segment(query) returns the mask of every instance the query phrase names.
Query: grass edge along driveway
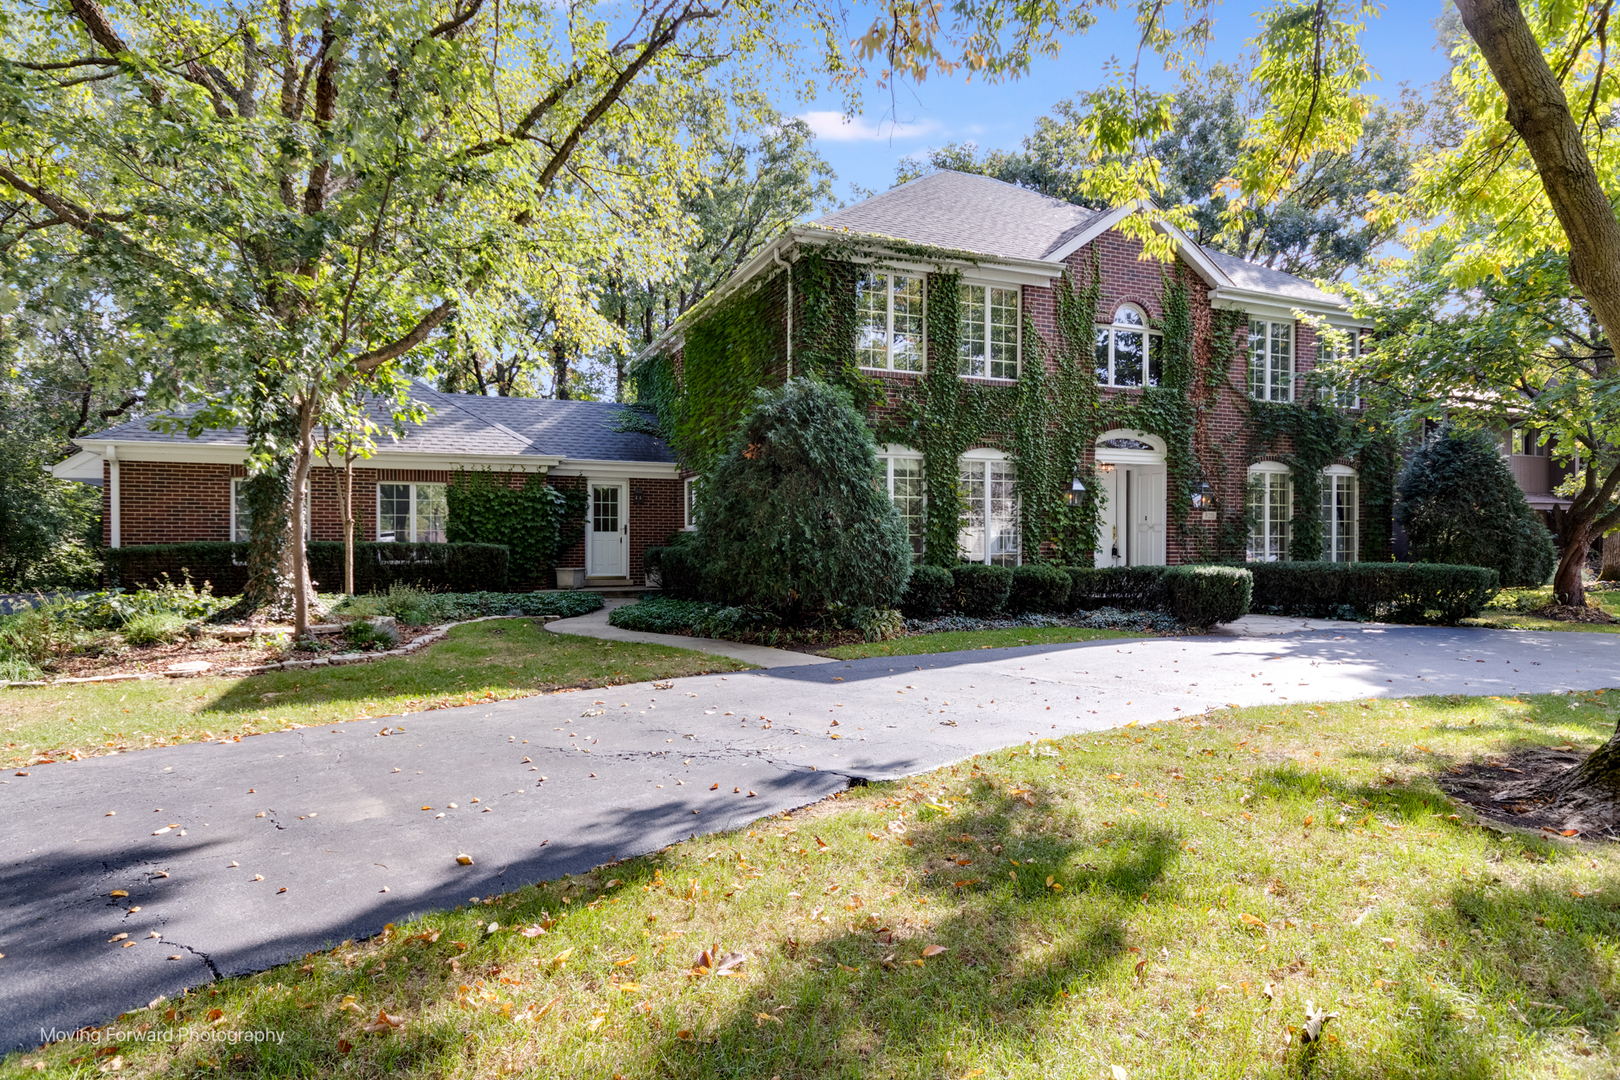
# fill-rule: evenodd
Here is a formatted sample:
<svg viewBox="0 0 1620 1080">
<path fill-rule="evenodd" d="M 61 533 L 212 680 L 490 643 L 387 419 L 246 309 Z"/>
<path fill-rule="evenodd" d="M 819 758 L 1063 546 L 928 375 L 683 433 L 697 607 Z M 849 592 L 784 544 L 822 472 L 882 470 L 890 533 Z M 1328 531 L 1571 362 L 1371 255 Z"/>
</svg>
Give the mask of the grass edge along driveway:
<svg viewBox="0 0 1620 1080">
<path fill-rule="evenodd" d="M 293 726 L 345 722 L 569 690 L 747 669 L 748 664 L 692 650 L 549 633 L 536 620 L 511 618 L 465 624 L 452 628 L 446 638 L 410 655 L 336 667 L 273 672 L 241 677 L 203 677 L 116 683 L 91 683 L 0 691 L 0 767 L 21 769 L 40 762 L 204 740 L 234 739 Z"/>
<path fill-rule="evenodd" d="M 254 976 L 226 980 L 128 1015 L 90 1039 L 13 1056 L 0 1072 L 64 1076 L 98 1066 L 134 1077 L 345 1072 L 489 1078 L 512 1076 L 998 1077 L 1015 1075 L 1167 1077 L 1612 1077 L 1620 1060 L 1620 848 L 1487 831 L 1445 799 L 1434 780 L 1455 762 L 1494 758 L 1521 744 L 1594 746 L 1614 729 L 1620 692 L 1506 698 L 1455 697 L 1263 707 L 1016 746 L 896 783 L 870 784 L 818 805 L 594 871 L 440 912 Z M 162 1036 L 186 1028 L 214 1032 L 279 1031 L 282 1042 L 113 1041 L 115 1033 Z M 1301 1043 L 1308 1002 L 1336 1014 L 1319 1043 Z"/>
</svg>

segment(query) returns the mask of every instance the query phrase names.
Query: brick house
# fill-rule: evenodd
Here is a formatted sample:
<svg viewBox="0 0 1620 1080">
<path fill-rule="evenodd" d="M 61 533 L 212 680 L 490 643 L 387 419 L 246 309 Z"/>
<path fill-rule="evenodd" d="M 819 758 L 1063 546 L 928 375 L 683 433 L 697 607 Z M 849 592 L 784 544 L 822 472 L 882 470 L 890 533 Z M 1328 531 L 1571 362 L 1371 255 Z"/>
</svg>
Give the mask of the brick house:
<svg viewBox="0 0 1620 1080">
<path fill-rule="evenodd" d="M 1377 500 L 1366 496 L 1355 451 L 1313 461 L 1310 477 L 1300 477 L 1299 424 L 1346 430 L 1360 422 L 1357 398 L 1311 380 L 1320 345 L 1309 316 L 1345 332 L 1346 347 L 1355 348 L 1361 332 L 1340 298 L 1305 280 L 1212 250 L 1174 232 L 1175 264 L 1140 259 L 1141 245 L 1119 227 L 1138 207 L 1097 212 L 985 177 L 942 170 L 789 230 L 644 350 L 637 364 L 667 363 L 668 377 L 689 399 L 683 408 L 720 415 L 748 389 L 812 371 L 836 376 L 867 393 L 869 418 L 879 435 L 882 479 L 923 555 L 929 509 L 931 468 L 956 483 L 956 555 L 969 560 L 1015 565 L 1036 553 L 1104 565 L 1163 565 L 1211 559 L 1388 558 L 1390 534 L 1387 466 Z M 930 372 L 944 371 L 987 402 L 1037 376 L 1056 386 L 1064 354 L 1092 385 L 1082 395 L 1090 428 L 1069 460 L 1047 460 L 1020 446 L 1009 420 L 974 430 L 968 446 L 948 459 L 905 440 L 905 418 L 920 442 L 931 434 L 917 403 Z M 1071 489 L 1091 501 L 1095 541 L 1056 551 L 1047 525 L 1031 525 L 1026 475 L 1040 474 L 1043 504 Z M 1061 334 L 1063 297 L 1080 289 L 1092 307 L 1074 343 Z M 1060 425 L 1064 399 L 1051 395 L 1041 427 Z M 689 465 L 700 433 L 676 447 Z M 955 308 L 954 329 L 936 312 Z"/>
<path fill-rule="evenodd" d="M 428 412 L 401 437 L 379 436 L 375 455 L 355 463 L 354 476 L 356 540 L 444 540 L 447 484 L 458 469 L 487 469 L 517 478 L 539 473 L 554 485 L 586 488 L 587 504 L 583 530 L 559 556 L 558 566 L 584 567 L 592 584 L 642 584 L 645 548 L 661 544 L 685 524 L 682 477 L 669 447 L 653 436 L 618 430 L 621 407 L 610 403 L 444 394 L 418 383 L 412 395 Z M 150 419 L 138 419 L 74 440 L 79 451 L 52 469 L 57 477 L 101 484 L 103 491 L 103 542 L 110 547 L 202 541 L 246 540 L 248 521 L 240 494 L 247 444 L 243 430 L 212 431 L 197 440 L 153 429 Z M 318 458 L 310 479 L 308 536 L 314 540 L 343 540 L 340 494 L 342 457 L 334 454 L 331 468 Z M 385 433 L 393 427 L 389 410 L 379 403 L 372 420 Z"/>
</svg>

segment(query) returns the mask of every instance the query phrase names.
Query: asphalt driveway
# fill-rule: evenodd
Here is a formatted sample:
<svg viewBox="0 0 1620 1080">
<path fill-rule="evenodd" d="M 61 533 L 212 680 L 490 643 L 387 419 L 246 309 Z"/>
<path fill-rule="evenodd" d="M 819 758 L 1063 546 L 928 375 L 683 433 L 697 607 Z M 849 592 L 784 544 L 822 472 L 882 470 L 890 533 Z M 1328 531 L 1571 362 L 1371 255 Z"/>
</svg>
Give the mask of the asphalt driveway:
<svg viewBox="0 0 1620 1080">
<path fill-rule="evenodd" d="M 388 725 L 352 723 L 260 736 L 237 743 L 186 745 L 33 768 L 0 784 L 0 1050 L 37 1045 L 49 1030 L 69 1031 L 224 975 L 256 971 L 419 914 L 637 854 L 823 798 L 856 778 L 881 779 L 916 773 L 1023 740 L 1185 716 L 1216 706 L 1418 695 L 1532 693 L 1620 685 L 1620 641 L 1610 635 L 1370 627 L 1266 639 L 1201 638 L 1113 641 L 821 664 L 570 693 L 394 718 Z"/>
</svg>

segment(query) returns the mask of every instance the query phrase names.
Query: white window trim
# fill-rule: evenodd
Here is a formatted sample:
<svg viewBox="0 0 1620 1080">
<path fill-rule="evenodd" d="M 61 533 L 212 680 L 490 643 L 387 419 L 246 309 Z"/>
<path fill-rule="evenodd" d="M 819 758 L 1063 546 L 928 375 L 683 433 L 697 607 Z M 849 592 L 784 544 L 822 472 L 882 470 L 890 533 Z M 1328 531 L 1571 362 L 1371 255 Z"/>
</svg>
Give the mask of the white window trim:
<svg viewBox="0 0 1620 1080">
<path fill-rule="evenodd" d="M 883 275 L 886 283 L 885 308 L 886 312 L 885 349 L 886 366 L 880 367 L 861 364 L 860 370 L 891 372 L 910 375 L 921 375 L 927 370 L 927 275 L 903 270 L 893 270 L 874 265 L 861 271 L 862 274 Z M 921 285 L 922 321 L 922 331 L 918 339 L 919 358 L 921 366 L 915 370 L 895 368 L 894 363 L 894 281 L 896 276 L 916 278 Z"/>
<path fill-rule="evenodd" d="M 239 487 L 247 481 L 248 477 L 232 477 L 230 491 L 230 531 L 232 542 L 251 542 L 251 536 L 238 536 L 237 531 Z M 312 535 L 310 526 L 311 512 L 310 481 L 306 480 L 303 504 L 304 530 L 306 543 L 310 540 Z"/>
<path fill-rule="evenodd" d="M 959 478 L 962 463 L 969 462 L 1001 463 L 1012 461 L 1010 455 L 997 449 L 982 447 L 968 450 L 959 456 L 957 472 Z M 992 564 L 989 530 L 989 471 L 987 466 L 984 492 L 986 511 L 985 536 L 983 542 L 983 553 L 981 561 L 986 564 Z M 1015 494 L 1013 510 L 1013 521 L 1016 529 L 1021 524 L 1021 491 L 1015 475 L 1014 486 Z M 1020 534 L 1018 538 L 1019 545 L 1014 565 L 1021 565 L 1023 557 L 1023 538 Z M 958 542 L 958 557 L 965 560 Z"/>
<path fill-rule="evenodd" d="M 696 530 L 695 517 L 695 505 L 694 501 L 698 477 L 688 477 L 683 480 L 683 531 L 692 531 Z"/>
<path fill-rule="evenodd" d="M 414 540 L 417 533 L 417 523 L 418 489 L 419 485 L 433 483 L 437 486 L 446 486 L 432 482 L 378 481 L 375 486 L 374 527 L 374 539 L 381 543 L 381 487 L 386 486 L 403 486 L 409 488 L 409 515 L 408 536 L 404 542 L 418 542 Z M 401 542 L 396 538 L 393 542 Z"/>
<path fill-rule="evenodd" d="M 1287 466 L 1277 461 L 1264 461 L 1250 466 L 1247 471 L 1246 480 L 1261 475 L 1279 475 L 1289 478 L 1287 507 L 1283 522 L 1283 532 L 1281 544 L 1276 561 L 1287 561 L 1292 540 L 1292 519 L 1295 511 L 1293 486 L 1291 482 L 1292 470 Z M 1264 519 L 1261 523 L 1262 534 L 1269 534 L 1269 521 Z M 1251 558 L 1251 551 L 1246 550 L 1245 557 L 1247 561 L 1258 561 Z M 1269 491 L 1264 505 L 1269 508 Z M 1252 536 L 1246 543 L 1252 545 Z"/>
<path fill-rule="evenodd" d="M 1022 285 L 1003 281 L 962 277 L 958 285 L 976 287 L 985 289 L 985 298 L 983 312 L 985 331 L 985 375 L 961 374 L 960 367 L 963 358 L 959 355 L 956 359 L 960 378 L 968 379 L 991 380 L 1001 382 L 1016 381 L 1022 376 Z M 1004 376 L 994 376 L 989 373 L 990 363 L 990 302 L 992 289 L 1016 292 L 1015 306 L 1016 318 L 1014 330 L 1015 338 L 1015 373 L 1010 379 Z M 926 327 L 926 282 L 925 278 L 925 323 Z"/>
<path fill-rule="evenodd" d="M 1162 344 L 1162 332 L 1152 329 L 1146 311 L 1134 302 L 1125 301 L 1116 306 L 1112 322 L 1108 324 L 1096 324 L 1096 330 L 1108 332 L 1108 380 L 1097 385 L 1123 389 L 1139 389 L 1158 385 L 1150 380 L 1153 361 L 1157 354 L 1156 343 Z M 1115 337 L 1118 332 L 1139 333 L 1143 334 L 1144 344 L 1142 382 L 1138 384 L 1122 386 L 1115 381 Z M 1143 320 L 1140 326 L 1118 322 L 1118 311 L 1124 308 L 1129 308 L 1137 313 Z M 1159 367 L 1162 375 L 1162 359 Z"/>
<path fill-rule="evenodd" d="M 1264 368 L 1266 397 L 1255 397 L 1253 382 L 1254 357 L 1251 345 L 1245 345 L 1245 382 L 1248 394 L 1252 400 L 1288 403 L 1295 402 L 1298 379 L 1298 334 L 1295 320 L 1259 316 L 1251 312 L 1248 316 L 1248 324 L 1260 323 L 1265 325 L 1266 361 Z M 1288 394 L 1282 397 L 1272 396 L 1274 388 L 1271 383 L 1270 345 L 1272 338 L 1272 326 L 1287 325 L 1289 330 Z M 1252 330 L 1246 327 L 1246 331 L 1252 334 Z"/>
<path fill-rule="evenodd" d="M 1363 408 L 1363 400 L 1356 387 L 1351 387 L 1351 404 L 1346 404 L 1341 400 L 1343 392 L 1333 387 L 1328 389 L 1335 407 L 1351 410 L 1359 410 Z M 1360 328 L 1334 327 L 1346 335 L 1348 344 L 1349 359 L 1352 363 L 1359 358 Z M 1317 339 L 1317 352 L 1318 364 L 1325 359 L 1332 361 L 1336 359 L 1335 352 L 1319 333 Z"/>
<path fill-rule="evenodd" d="M 1330 561 L 1359 562 L 1360 516 L 1359 502 L 1360 498 L 1359 475 L 1355 469 L 1342 465 L 1332 465 L 1322 471 L 1322 477 L 1325 483 L 1333 485 L 1335 478 L 1348 478 L 1356 482 L 1354 491 L 1356 502 L 1351 517 L 1350 558 Z M 1329 522 L 1324 521 L 1324 544 L 1331 544 L 1331 530 Z M 1325 549 L 1321 556 L 1326 560 L 1329 552 Z"/>
<path fill-rule="evenodd" d="M 883 467 L 885 490 L 892 503 L 895 497 L 894 484 L 894 465 L 897 460 L 916 461 L 919 475 L 923 477 L 923 487 L 921 511 L 923 515 L 922 526 L 925 534 L 927 505 L 926 477 L 923 473 L 923 454 L 908 447 L 897 444 L 890 444 L 881 448 L 877 456 Z M 926 553 L 918 553 L 919 558 Z"/>
</svg>

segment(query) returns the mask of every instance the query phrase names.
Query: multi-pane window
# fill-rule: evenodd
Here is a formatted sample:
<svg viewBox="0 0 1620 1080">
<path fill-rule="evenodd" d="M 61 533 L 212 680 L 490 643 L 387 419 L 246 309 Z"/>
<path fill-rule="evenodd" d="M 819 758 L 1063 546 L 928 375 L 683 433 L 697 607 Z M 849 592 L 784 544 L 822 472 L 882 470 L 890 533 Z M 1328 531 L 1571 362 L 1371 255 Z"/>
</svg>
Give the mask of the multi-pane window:
<svg viewBox="0 0 1620 1080">
<path fill-rule="evenodd" d="M 684 482 L 684 528 L 688 530 L 696 529 L 696 519 L 695 515 L 699 485 L 697 477 L 689 477 Z"/>
<path fill-rule="evenodd" d="M 384 542 L 444 542 L 447 513 L 446 488 L 444 484 L 430 483 L 399 484 L 378 484 L 377 539 Z"/>
<path fill-rule="evenodd" d="M 959 299 L 959 374 L 965 376 L 985 376 L 1001 379 L 1016 379 L 1019 371 L 1019 289 L 961 284 Z"/>
<path fill-rule="evenodd" d="M 1291 474 L 1285 466 L 1268 462 L 1249 468 L 1246 497 L 1251 526 L 1247 554 L 1248 561 L 1270 561 L 1287 560 L 1291 536 L 1292 500 Z"/>
<path fill-rule="evenodd" d="M 1358 486 L 1355 472 L 1337 467 L 1322 476 L 1322 511 L 1324 530 L 1322 560 L 1335 562 L 1355 562 L 1358 557 Z"/>
<path fill-rule="evenodd" d="M 924 495 L 923 476 L 923 461 L 920 456 L 899 452 L 879 455 L 880 482 L 888 493 L 904 525 L 914 558 L 920 558 L 923 553 Z"/>
<path fill-rule="evenodd" d="M 1124 387 L 1157 386 L 1161 377 L 1161 336 L 1149 329 L 1143 312 L 1132 304 L 1120 305 L 1114 314 L 1112 326 L 1097 326 L 1095 342 L 1095 372 L 1099 384 Z"/>
<path fill-rule="evenodd" d="M 920 276 L 868 271 L 862 273 L 857 281 L 858 363 L 865 368 L 913 372 L 923 371 L 924 337 L 923 283 Z"/>
<path fill-rule="evenodd" d="M 1510 430 L 1506 440 L 1507 452 L 1511 455 L 1534 456 L 1550 456 L 1549 442 L 1537 429 L 1529 427 L 1515 427 Z"/>
<path fill-rule="evenodd" d="M 236 478 L 232 480 L 231 495 L 232 502 L 231 525 L 232 540 L 239 542 L 247 542 L 251 540 L 251 509 L 247 499 L 247 478 Z M 309 489 L 306 484 L 303 508 L 305 538 L 309 539 L 310 506 Z"/>
<path fill-rule="evenodd" d="M 1264 401 L 1291 401 L 1294 369 L 1292 322 L 1251 319 L 1249 325 L 1249 390 L 1251 398 Z"/>
<path fill-rule="evenodd" d="M 1011 566 L 1019 564 L 1020 538 L 1015 468 L 1011 461 L 964 458 L 960 462 L 959 480 L 964 496 L 966 512 L 959 535 L 960 554 L 967 561 Z"/>
<path fill-rule="evenodd" d="M 1359 357 L 1359 331 L 1354 328 L 1344 332 L 1346 337 L 1342 350 L 1327 338 L 1320 338 L 1318 364 L 1347 362 L 1352 363 Z M 1362 404 L 1358 388 L 1353 381 L 1341 378 L 1328 392 L 1336 406 L 1347 409 L 1360 409 Z"/>
</svg>

